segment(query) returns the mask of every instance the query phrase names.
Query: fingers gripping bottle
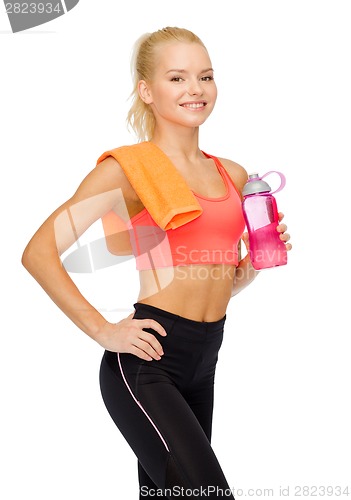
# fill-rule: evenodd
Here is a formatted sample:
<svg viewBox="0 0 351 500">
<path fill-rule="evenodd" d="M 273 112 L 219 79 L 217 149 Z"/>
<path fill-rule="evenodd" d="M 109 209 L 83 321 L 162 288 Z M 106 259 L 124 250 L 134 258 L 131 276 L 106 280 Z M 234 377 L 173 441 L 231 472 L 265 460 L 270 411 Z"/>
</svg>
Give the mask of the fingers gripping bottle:
<svg viewBox="0 0 351 500">
<path fill-rule="evenodd" d="M 277 204 L 273 194 L 281 190 L 285 185 L 285 177 L 281 172 L 271 171 L 265 174 L 261 177 L 256 173 L 251 174 L 243 189 L 243 212 L 249 237 L 249 249 L 250 257 L 253 267 L 257 270 L 279 266 L 287 264 L 287 253 L 284 242 L 280 238 L 280 234 L 276 229 L 279 222 Z M 275 173 L 280 176 L 281 182 L 280 186 L 275 191 L 271 192 L 271 188 L 268 183 L 263 180 L 267 175 Z"/>
</svg>

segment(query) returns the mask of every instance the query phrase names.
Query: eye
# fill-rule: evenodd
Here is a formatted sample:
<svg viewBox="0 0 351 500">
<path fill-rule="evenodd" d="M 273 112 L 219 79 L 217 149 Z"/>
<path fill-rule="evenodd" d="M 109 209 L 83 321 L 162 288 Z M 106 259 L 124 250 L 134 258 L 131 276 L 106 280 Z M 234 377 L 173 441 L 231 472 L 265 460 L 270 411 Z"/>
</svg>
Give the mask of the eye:
<svg viewBox="0 0 351 500">
<path fill-rule="evenodd" d="M 184 80 L 180 77 L 175 77 L 171 78 L 171 81 L 177 82 L 181 82 L 179 81 Z"/>
<path fill-rule="evenodd" d="M 205 76 L 200 79 L 203 81 L 210 81 L 214 80 L 214 77 L 209 75 L 210 76 Z"/>
</svg>

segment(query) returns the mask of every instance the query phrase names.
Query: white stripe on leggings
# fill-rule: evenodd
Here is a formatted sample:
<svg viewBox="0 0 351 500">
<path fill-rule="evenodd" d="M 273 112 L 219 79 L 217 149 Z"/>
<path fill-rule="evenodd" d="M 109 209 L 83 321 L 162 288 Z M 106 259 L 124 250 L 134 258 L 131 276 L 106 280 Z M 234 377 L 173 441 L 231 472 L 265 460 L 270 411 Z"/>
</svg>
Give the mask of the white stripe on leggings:
<svg viewBox="0 0 351 500">
<path fill-rule="evenodd" d="M 120 353 L 117 353 L 119 366 L 121 374 L 125 384 L 134 400 L 146 416 L 158 434 L 166 449 L 169 453 L 169 449 L 166 442 L 161 433 L 151 418 L 145 410 L 141 404 L 136 398 L 131 389 L 127 381 L 122 368 L 120 357 Z"/>
</svg>

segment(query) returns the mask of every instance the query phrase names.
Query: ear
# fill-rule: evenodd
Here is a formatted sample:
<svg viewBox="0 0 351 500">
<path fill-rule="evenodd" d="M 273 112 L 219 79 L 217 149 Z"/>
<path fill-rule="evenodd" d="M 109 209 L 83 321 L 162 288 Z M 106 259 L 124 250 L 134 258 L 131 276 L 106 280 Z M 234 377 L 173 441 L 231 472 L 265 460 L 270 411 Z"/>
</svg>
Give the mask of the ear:
<svg viewBox="0 0 351 500">
<path fill-rule="evenodd" d="M 152 102 L 152 97 L 151 90 L 148 84 L 144 80 L 140 80 L 138 84 L 138 92 L 141 99 L 147 104 L 151 104 Z"/>
</svg>

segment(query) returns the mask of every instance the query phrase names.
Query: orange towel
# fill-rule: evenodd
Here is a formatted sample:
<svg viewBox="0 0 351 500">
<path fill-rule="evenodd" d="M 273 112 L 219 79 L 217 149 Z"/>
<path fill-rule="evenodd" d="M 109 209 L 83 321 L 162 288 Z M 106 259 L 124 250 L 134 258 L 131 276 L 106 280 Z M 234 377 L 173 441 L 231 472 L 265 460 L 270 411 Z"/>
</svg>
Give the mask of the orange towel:
<svg viewBox="0 0 351 500">
<path fill-rule="evenodd" d="M 113 156 L 118 161 L 143 204 L 157 224 L 162 230 L 174 229 L 198 217 L 202 212 L 201 206 L 181 175 L 165 153 L 153 143 L 145 141 L 131 146 L 124 146 L 104 152 L 97 160 L 97 164 L 109 156 Z M 110 219 L 108 231 L 111 235 L 112 223 L 111 214 L 109 214 Z"/>
</svg>

